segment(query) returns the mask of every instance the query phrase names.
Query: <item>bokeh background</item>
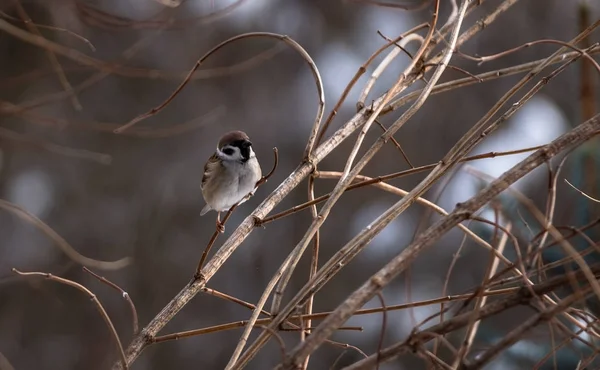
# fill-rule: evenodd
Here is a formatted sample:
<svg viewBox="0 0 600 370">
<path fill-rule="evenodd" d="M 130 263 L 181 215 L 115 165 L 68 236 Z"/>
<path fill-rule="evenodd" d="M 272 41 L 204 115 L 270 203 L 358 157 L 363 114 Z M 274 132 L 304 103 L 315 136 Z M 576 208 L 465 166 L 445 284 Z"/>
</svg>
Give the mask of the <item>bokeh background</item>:
<svg viewBox="0 0 600 370">
<path fill-rule="evenodd" d="M 317 108 L 317 94 L 309 68 L 294 51 L 272 40 L 252 39 L 232 43 L 207 60 L 200 73 L 164 110 L 120 136 L 110 131 L 162 102 L 175 89 L 199 57 L 221 41 L 242 32 L 265 31 L 287 34 L 302 45 L 313 58 L 324 80 L 327 113 L 361 64 L 385 41 L 377 32 L 392 38 L 431 17 L 431 8 L 413 12 L 343 1 L 225 1 L 189 0 L 173 10 L 151 0 L 95 0 L 13 1 L 0 1 L 1 17 L 20 27 L 20 5 L 36 24 L 65 28 L 88 39 L 96 51 L 70 33 L 40 28 L 44 37 L 102 60 L 128 67 L 119 74 L 113 72 L 76 95 L 83 109 L 75 110 L 70 99 L 55 99 L 20 113 L 11 109 L 63 91 L 44 50 L 0 32 L 0 129 L 5 130 L 0 137 L 0 198 L 15 203 L 41 219 L 86 257 L 109 261 L 131 256 L 133 262 L 122 270 L 97 272 L 123 287 L 135 302 L 143 326 L 188 282 L 214 229 L 214 214 L 199 217 L 203 203 L 199 187 L 204 163 L 213 152 L 218 138 L 228 130 L 241 129 L 249 133 L 265 173 L 272 165 L 272 147 L 279 148 L 279 168 L 267 184 L 235 212 L 216 248 L 241 220 L 299 164 Z M 0 353 L 17 369 L 106 369 L 118 358 L 108 330 L 89 299 L 76 290 L 52 282 L 13 276 L 11 269 L 48 272 L 80 282 L 93 291 L 105 305 L 125 346 L 131 338 L 131 315 L 121 295 L 86 274 L 34 226 L 1 209 L 0 214 Z M 432 96 L 396 137 L 415 166 L 435 163 L 519 79 L 518 75 Z M 495 134 L 474 150 L 478 153 L 515 149 L 547 143 L 581 121 L 579 64 L 575 64 L 553 81 Z M 209 287 L 255 303 L 270 277 L 299 240 L 311 220 L 307 210 L 255 230 L 209 283 Z M 520 1 L 461 49 L 465 54 L 493 54 L 529 41 L 551 38 L 568 41 L 578 33 L 578 1 L 541 0 Z M 415 205 L 395 221 L 315 297 L 315 311 L 330 310 L 411 241 L 418 225 L 426 226 L 436 219 Z M 149 346 L 135 363 L 132 369 L 219 369 L 225 366 L 241 333 L 239 329 Z M 362 189 L 343 196 L 321 231 L 321 261 L 329 257 L 398 198 L 376 189 Z M 409 273 L 383 290 L 387 305 L 438 297 L 442 292 L 448 268 L 462 236 L 454 231 L 418 260 Z M 163 330 L 162 334 L 250 318 L 250 310 L 201 293 Z M 497 359 L 489 369 L 529 369 L 548 351 L 547 332 L 538 330 Z M 459 293 L 480 283 L 488 253 L 467 242 L 449 281 L 447 294 Z M 580 225 L 597 216 L 597 210 L 561 181 L 556 223 Z M 474 74 L 542 58 L 556 50 L 556 45 L 538 45 L 483 65 L 455 56 L 451 63 Z M 338 332 L 333 338 L 372 353 L 377 349 L 381 314 L 354 317 L 347 323 L 364 327 L 362 332 Z M 389 313 L 385 345 L 405 338 L 415 324 L 439 310 L 439 305 Z M 477 338 L 474 352 L 494 343 L 505 330 L 523 321 L 532 311 L 520 308 L 485 324 Z M 474 195 L 482 184 L 471 175 L 460 171 L 441 195 L 439 204 L 449 211 L 458 202 Z M 409 168 L 392 145 L 383 149 L 365 170 L 365 175 L 380 175 Z M 547 185 L 547 170 L 540 169 L 517 185 L 543 207 Z M 496 177 L 523 158 L 526 154 L 478 161 L 474 166 Z M 73 87 L 102 72 L 58 57 Z M 106 154 L 112 159 L 109 164 L 48 151 L 48 143 Z M 401 54 L 379 80 L 370 98 L 385 93 L 409 60 Z M 310 369 L 328 369 L 344 349 L 326 345 L 312 357 Z M 279 348 L 273 340 L 247 368 L 268 369 L 279 361 Z M 321 170 L 342 170 L 354 135 L 319 165 Z M 363 76 L 332 124 L 335 129 L 352 116 L 360 89 L 367 79 Z M 594 165 L 585 170 L 572 164 L 566 173 L 582 188 L 596 177 Z M 288 298 L 306 282 L 309 259 L 307 252 L 288 288 Z M 281 211 L 307 200 L 305 183 L 289 195 L 274 211 Z M 417 369 L 425 366 L 423 361 L 407 355 L 384 369 Z M 466 20 L 465 29 L 500 2 L 489 0 Z M 568 368 L 575 368 L 578 348 L 567 348 L 560 358 Z M 424 175 L 395 179 L 392 184 L 410 190 Z M 320 179 L 315 187 L 318 195 L 329 191 L 335 182 Z M 361 357 L 349 350 L 336 366 L 343 366 Z M 465 77 L 461 72 L 448 69 L 442 80 Z M 593 22 L 600 14 L 599 3 L 589 1 Z M 441 20 L 448 18 L 450 3 L 441 1 Z M 595 160 L 594 145 L 577 154 Z M 364 144 L 369 146 L 381 131 L 375 126 Z M 282 333 L 292 347 L 298 333 Z M 401 112 L 395 112 L 382 120 L 387 125 Z M 492 230 L 480 225 L 475 229 L 484 236 Z M 591 42 L 600 40 L 596 31 Z M 377 299 L 366 306 L 380 305 Z"/>
</svg>

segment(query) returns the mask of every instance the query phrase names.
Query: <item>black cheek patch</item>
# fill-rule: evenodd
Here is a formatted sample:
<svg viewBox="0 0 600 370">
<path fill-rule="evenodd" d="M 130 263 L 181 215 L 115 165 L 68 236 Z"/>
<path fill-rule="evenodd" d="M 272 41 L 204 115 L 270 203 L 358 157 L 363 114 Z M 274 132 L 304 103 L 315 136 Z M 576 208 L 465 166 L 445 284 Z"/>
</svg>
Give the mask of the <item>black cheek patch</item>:
<svg viewBox="0 0 600 370">
<path fill-rule="evenodd" d="M 241 147 L 240 150 L 240 152 L 243 158 L 244 163 L 245 162 L 249 159 L 250 155 L 250 147 Z"/>
</svg>

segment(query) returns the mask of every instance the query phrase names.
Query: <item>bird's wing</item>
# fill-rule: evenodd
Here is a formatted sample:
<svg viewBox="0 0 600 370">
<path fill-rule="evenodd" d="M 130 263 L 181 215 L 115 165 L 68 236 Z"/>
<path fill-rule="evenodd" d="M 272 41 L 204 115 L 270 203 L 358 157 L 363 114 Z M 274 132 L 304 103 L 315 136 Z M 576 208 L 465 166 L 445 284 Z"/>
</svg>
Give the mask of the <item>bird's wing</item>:
<svg viewBox="0 0 600 370">
<path fill-rule="evenodd" d="M 201 189 L 203 189 L 205 185 L 214 174 L 218 167 L 221 166 L 221 163 L 215 152 L 208 160 L 204 167 L 204 171 L 201 184 Z"/>
</svg>

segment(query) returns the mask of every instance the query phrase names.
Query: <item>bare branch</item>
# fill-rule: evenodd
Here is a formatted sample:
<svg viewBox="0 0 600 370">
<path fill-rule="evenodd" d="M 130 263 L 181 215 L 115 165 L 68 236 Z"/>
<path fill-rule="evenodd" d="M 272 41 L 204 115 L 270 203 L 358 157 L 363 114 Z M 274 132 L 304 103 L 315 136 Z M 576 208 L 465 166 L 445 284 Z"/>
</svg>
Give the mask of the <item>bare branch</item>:
<svg viewBox="0 0 600 370">
<path fill-rule="evenodd" d="M 131 311 L 132 315 L 133 335 L 137 334 L 139 330 L 138 318 L 137 311 L 133 302 L 129 294 L 124 290 L 116 284 L 105 278 L 95 273 L 89 269 L 83 266 L 84 271 L 90 274 L 101 282 L 116 290 L 120 292 L 123 298 L 127 301 Z"/>
<path fill-rule="evenodd" d="M 98 299 L 92 292 L 80 284 L 73 281 L 56 276 L 49 273 L 35 272 L 22 272 L 14 268 L 11 270 L 20 276 L 38 276 L 70 286 L 75 288 L 86 294 L 91 299 L 108 327 L 115 342 L 121 358 L 121 363 L 124 368 L 128 370 L 128 366 L 122 345 L 115 328 L 107 313 Z"/>
<path fill-rule="evenodd" d="M 582 195 L 587 198 L 593 201 L 593 202 L 600 203 L 600 200 L 598 200 L 588 195 L 573 185 L 566 179 L 564 179 L 565 183 L 566 183 Z"/>
<path fill-rule="evenodd" d="M 42 232 L 48 237 L 72 260 L 84 266 L 88 266 L 94 268 L 104 270 L 117 270 L 126 266 L 131 262 L 131 258 L 128 257 L 120 259 L 116 261 L 102 261 L 83 256 L 78 252 L 64 239 L 50 227 L 37 217 L 16 204 L 0 199 L 0 208 L 11 213 L 26 222 L 31 224 L 36 228 Z"/>
</svg>

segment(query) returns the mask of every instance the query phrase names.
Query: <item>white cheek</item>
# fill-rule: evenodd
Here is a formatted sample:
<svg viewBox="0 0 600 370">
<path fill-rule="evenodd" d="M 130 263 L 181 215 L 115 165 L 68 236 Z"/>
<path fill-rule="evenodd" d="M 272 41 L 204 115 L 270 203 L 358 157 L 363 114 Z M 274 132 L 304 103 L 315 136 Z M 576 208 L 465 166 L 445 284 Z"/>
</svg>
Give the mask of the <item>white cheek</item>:
<svg viewBox="0 0 600 370">
<path fill-rule="evenodd" d="M 249 158 L 255 158 L 256 156 L 251 146 L 249 149 Z"/>
<path fill-rule="evenodd" d="M 233 161 L 238 161 L 242 159 L 242 157 L 239 148 L 230 146 L 227 146 L 228 149 L 232 149 L 234 152 L 230 155 L 225 153 L 217 147 L 217 155 L 222 159 L 226 161 L 228 160 Z"/>
<path fill-rule="evenodd" d="M 237 161 L 242 160 L 240 159 L 244 159 L 243 158 L 239 149 L 240 148 L 236 148 L 238 147 L 234 148 L 234 153 L 231 157 Z"/>
</svg>

